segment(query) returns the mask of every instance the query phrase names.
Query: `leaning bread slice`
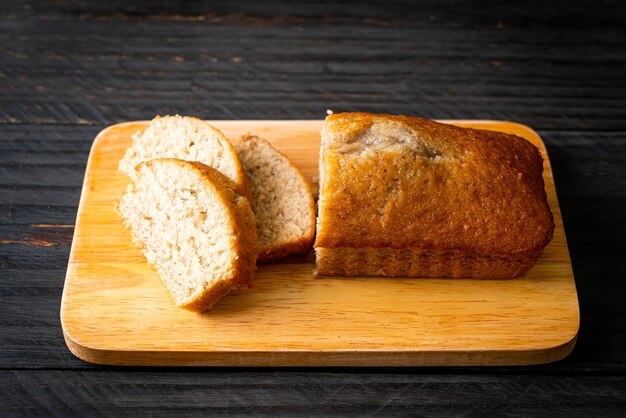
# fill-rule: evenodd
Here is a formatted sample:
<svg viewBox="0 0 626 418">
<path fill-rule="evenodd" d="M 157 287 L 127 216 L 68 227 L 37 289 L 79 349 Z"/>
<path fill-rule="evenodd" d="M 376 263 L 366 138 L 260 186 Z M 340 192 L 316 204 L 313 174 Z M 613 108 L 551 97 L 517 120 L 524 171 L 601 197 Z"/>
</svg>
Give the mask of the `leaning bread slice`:
<svg viewBox="0 0 626 418">
<path fill-rule="evenodd" d="M 254 136 L 248 135 L 235 147 L 242 163 L 250 184 L 255 204 L 255 210 L 260 249 L 259 260 L 267 261 L 291 254 L 305 252 L 311 247 L 315 229 L 315 210 L 313 197 L 308 183 L 296 166 L 285 156 L 264 140 Z"/>
<path fill-rule="evenodd" d="M 157 158 L 173 158 L 204 163 L 219 171 L 235 183 L 238 193 L 249 199 L 251 198 L 250 190 L 241 164 L 231 143 L 221 132 L 202 120 L 192 117 L 177 116 L 156 116 L 144 131 L 134 135 L 131 147 L 129 147 L 119 165 L 119 170 L 131 176 L 136 165 L 142 162 Z"/>
<path fill-rule="evenodd" d="M 215 170 L 201 163 L 172 159 L 155 159 L 137 165 L 132 180 L 120 201 L 119 210 L 126 226 L 130 229 L 134 243 L 141 247 L 149 263 L 154 267 L 170 294 L 176 306 L 195 311 L 204 311 L 232 290 L 250 284 L 255 270 L 258 247 L 254 216 L 248 200 L 237 193 L 231 181 Z"/>
</svg>

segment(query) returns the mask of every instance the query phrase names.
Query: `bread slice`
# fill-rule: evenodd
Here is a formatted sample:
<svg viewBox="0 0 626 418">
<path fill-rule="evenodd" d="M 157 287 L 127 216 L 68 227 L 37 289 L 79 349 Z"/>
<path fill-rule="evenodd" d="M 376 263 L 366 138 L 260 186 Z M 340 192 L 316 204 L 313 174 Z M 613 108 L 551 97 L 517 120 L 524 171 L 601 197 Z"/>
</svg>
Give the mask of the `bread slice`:
<svg viewBox="0 0 626 418">
<path fill-rule="evenodd" d="M 202 120 L 192 117 L 177 116 L 156 116 L 145 130 L 134 135 L 132 145 L 128 149 L 119 164 L 119 170 L 131 176 L 136 165 L 142 162 L 157 158 L 173 158 L 204 163 L 217 170 L 233 181 L 236 185 L 238 193 L 251 200 L 250 189 L 240 162 L 231 143 L 221 132 Z"/>
<path fill-rule="evenodd" d="M 519 276 L 531 268 L 552 237 L 554 228 L 553 217 L 547 202 L 542 175 L 544 161 L 536 147 L 521 137 L 497 132 L 464 128 L 413 117 L 360 113 L 340 113 L 327 116 L 322 132 L 319 209 L 316 244 L 317 275 L 359 276 L 464 277 L 470 278 L 501 279 Z"/>
<path fill-rule="evenodd" d="M 255 270 L 258 246 L 254 216 L 248 200 L 235 191 L 234 183 L 217 171 L 201 163 L 172 159 L 155 159 L 137 165 L 132 180 L 120 201 L 119 210 L 126 226 L 130 229 L 134 243 L 139 246 L 167 288 L 175 305 L 192 311 L 204 311 L 232 290 L 250 284 Z"/>
<path fill-rule="evenodd" d="M 259 260 L 268 261 L 294 253 L 302 253 L 308 251 L 313 242 L 315 230 L 315 209 L 313 197 L 308 183 L 296 166 L 285 156 L 266 141 L 255 136 L 248 135 L 242 138 L 242 142 L 235 147 L 250 183 L 255 204 L 254 210 L 256 218 L 260 249 Z"/>
</svg>

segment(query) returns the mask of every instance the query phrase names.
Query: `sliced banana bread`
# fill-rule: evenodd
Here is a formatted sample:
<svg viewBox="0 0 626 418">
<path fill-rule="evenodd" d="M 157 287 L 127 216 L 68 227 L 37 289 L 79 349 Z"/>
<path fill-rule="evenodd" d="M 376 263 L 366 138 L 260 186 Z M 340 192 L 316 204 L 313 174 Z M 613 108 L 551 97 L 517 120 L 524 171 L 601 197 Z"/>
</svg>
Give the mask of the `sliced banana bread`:
<svg viewBox="0 0 626 418">
<path fill-rule="evenodd" d="M 249 134 L 235 147 L 242 163 L 250 184 L 255 204 L 254 208 L 260 247 L 259 260 L 268 261 L 294 253 L 306 252 L 311 247 L 315 231 L 315 207 L 309 184 L 295 165 L 286 157 L 265 140 Z"/>
<path fill-rule="evenodd" d="M 133 136 L 133 142 L 120 162 L 119 169 L 128 175 L 132 175 L 135 166 L 141 162 L 157 158 L 173 158 L 190 161 L 197 161 L 208 165 L 217 170 L 233 181 L 236 185 L 238 193 L 251 200 L 251 193 L 242 166 L 230 141 L 218 130 L 207 123 L 194 117 L 177 116 L 156 116 L 144 131 Z"/>
<path fill-rule="evenodd" d="M 175 159 L 155 159 L 137 165 L 128 187 L 119 204 L 119 211 L 126 225 L 130 230 L 135 244 L 139 246 L 167 288 L 176 306 L 195 311 L 204 311 L 232 290 L 250 284 L 255 271 L 258 246 L 254 216 L 248 200 L 236 192 L 234 183 L 214 169 L 203 164 Z"/>
</svg>

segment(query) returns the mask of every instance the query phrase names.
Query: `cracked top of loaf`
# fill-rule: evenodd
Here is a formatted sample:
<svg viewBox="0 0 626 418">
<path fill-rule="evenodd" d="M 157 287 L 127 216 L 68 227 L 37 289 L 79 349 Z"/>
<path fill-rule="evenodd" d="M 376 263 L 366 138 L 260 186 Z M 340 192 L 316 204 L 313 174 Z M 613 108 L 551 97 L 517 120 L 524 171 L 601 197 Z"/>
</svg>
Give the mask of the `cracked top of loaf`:
<svg viewBox="0 0 626 418">
<path fill-rule="evenodd" d="M 427 251 L 451 251 L 492 257 L 517 255 L 538 256 L 551 239 L 554 227 L 553 218 L 547 202 L 542 175 L 543 161 L 537 147 L 517 136 L 493 131 L 462 128 L 414 117 L 358 113 L 339 113 L 328 116 L 323 127 L 320 166 L 320 195 L 316 247 L 417 249 Z"/>
</svg>

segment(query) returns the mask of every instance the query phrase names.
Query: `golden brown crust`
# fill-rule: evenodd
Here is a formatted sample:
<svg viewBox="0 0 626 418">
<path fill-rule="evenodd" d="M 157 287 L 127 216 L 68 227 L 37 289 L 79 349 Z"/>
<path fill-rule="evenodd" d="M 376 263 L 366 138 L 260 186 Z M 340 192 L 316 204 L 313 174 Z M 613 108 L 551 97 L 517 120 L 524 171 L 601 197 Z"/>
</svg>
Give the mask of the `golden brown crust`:
<svg viewBox="0 0 626 418">
<path fill-rule="evenodd" d="M 551 239 L 554 226 L 552 215 L 547 203 L 542 174 L 542 156 L 532 144 L 516 136 L 497 132 L 462 128 L 418 118 L 360 113 L 342 113 L 329 116 L 323 126 L 320 168 L 320 193 L 317 237 L 315 247 L 328 250 L 340 248 L 370 248 L 424 251 L 432 255 L 454 252 L 474 260 L 488 260 L 505 257 L 523 260 L 536 259 Z M 317 258 L 320 275 L 328 269 Z M 414 275 L 421 276 L 424 272 L 416 271 Z M 327 266 L 331 270 L 341 266 Z"/>
<path fill-rule="evenodd" d="M 221 282 L 209 288 L 199 297 L 183 305 L 178 305 L 178 307 L 191 311 L 198 312 L 204 312 L 212 308 L 218 301 L 231 292 L 241 287 L 242 286 L 235 286 L 228 282 Z"/>
<path fill-rule="evenodd" d="M 437 252 L 408 249 L 376 248 L 332 248 L 328 249 L 319 247 L 316 250 L 316 275 L 333 276 L 376 276 L 399 277 L 463 278 L 486 279 L 507 279 L 519 276 L 529 270 L 536 263 L 533 258 L 522 256 L 505 257 L 475 256 L 456 251 L 444 252 Z"/>
<path fill-rule="evenodd" d="M 261 262 L 270 262 L 295 254 L 303 254 L 308 252 L 313 244 L 314 233 L 309 236 L 271 248 L 265 251 L 260 251 L 258 259 Z"/>
</svg>

